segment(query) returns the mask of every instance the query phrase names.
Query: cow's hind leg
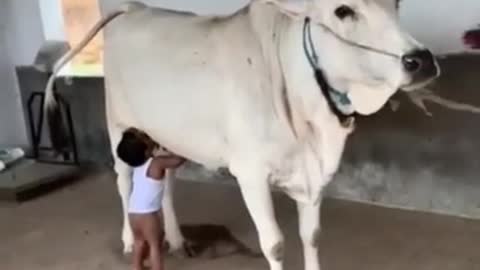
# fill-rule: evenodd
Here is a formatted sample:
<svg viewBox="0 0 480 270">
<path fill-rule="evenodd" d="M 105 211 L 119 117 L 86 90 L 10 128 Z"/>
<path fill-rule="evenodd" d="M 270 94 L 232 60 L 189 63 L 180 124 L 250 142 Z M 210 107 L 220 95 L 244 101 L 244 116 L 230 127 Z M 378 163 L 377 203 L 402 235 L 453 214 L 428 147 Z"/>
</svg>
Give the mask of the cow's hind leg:
<svg viewBox="0 0 480 270">
<path fill-rule="evenodd" d="M 297 201 L 297 206 L 299 217 L 299 229 L 300 235 L 303 245 L 304 258 L 305 266 L 305 270 L 320 270 L 319 256 L 318 251 L 319 246 L 320 228 L 320 208 L 321 204 L 305 204 Z"/>
<path fill-rule="evenodd" d="M 261 174 L 256 176 L 235 173 L 239 183 L 243 198 L 250 214 L 256 227 L 262 251 L 269 264 L 271 270 L 283 270 L 284 242 L 283 236 L 277 223 L 275 218 L 274 209 L 271 191 L 265 174 Z"/>
</svg>

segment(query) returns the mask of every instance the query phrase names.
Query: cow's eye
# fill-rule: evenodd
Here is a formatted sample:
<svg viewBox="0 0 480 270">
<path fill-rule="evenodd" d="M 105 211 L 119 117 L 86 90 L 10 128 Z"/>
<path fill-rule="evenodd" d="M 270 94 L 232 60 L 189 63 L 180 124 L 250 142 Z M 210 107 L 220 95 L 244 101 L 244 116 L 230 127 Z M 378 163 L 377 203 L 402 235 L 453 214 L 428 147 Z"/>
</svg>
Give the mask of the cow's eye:
<svg viewBox="0 0 480 270">
<path fill-rule="evenodd" d="M 355 15 L 355 11 L 350 7 L 345 5 L 341 5 L 335 10 L 335 14 L 338 18 L 342 20 L 348 17 L 349 17 L 353 18 Z"/>
</svg>

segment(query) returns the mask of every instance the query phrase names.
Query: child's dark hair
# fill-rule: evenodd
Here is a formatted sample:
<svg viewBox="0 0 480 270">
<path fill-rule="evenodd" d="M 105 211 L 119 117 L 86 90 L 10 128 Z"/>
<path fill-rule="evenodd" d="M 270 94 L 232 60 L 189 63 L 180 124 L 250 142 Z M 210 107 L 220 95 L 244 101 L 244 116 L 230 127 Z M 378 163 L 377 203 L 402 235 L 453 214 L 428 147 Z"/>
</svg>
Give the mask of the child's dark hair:
<svg viewBox="0 0 480 270">
<path fill-rule="evenodd" d="M 137 167 L 143 165 L 148 159 L 147 153 L 148 149 L 148 144 L 140 138 L 133 130 L 127 130 L 122 133 L 122 138 L 116 149 L 117 156 L 128 165 L 133 167 Z"/>
</svg>

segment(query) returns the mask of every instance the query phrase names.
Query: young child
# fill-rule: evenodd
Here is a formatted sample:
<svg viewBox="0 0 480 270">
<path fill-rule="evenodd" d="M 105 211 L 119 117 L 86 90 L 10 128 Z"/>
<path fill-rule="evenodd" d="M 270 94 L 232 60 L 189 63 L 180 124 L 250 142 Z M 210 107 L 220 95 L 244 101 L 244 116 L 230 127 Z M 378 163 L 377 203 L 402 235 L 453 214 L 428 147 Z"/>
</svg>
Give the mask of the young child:
<svg viewBox="0 0 480 270">
<path fill-rule="evenodd" d="M 163 222 L 161 218 L 161 211 L 164 186 L 163 179 L 165 175 L 165 170 L 171 168 L 176 168 L 184 162 L 183 158 L 174 155 L 168 152 L 164 155 L 160 156 L 154 156 L 159 149 L 159 145 L 155 142 L 146 134 L 134 128 L 130 128 L 123 133 L 122 138 L 117 147 L 117 156 L 130 166 L 134 167 L 133 176 L 133 186 L 129 202 L 129 218 L 133 233 L 134 238 L 133 257 L 133 270 L 139 270 L 143 269 L 143 262 L 148 252 L 152 270 L 163 270 L 163 256 L 162 252 L 163 240 Z"/>
</svg>

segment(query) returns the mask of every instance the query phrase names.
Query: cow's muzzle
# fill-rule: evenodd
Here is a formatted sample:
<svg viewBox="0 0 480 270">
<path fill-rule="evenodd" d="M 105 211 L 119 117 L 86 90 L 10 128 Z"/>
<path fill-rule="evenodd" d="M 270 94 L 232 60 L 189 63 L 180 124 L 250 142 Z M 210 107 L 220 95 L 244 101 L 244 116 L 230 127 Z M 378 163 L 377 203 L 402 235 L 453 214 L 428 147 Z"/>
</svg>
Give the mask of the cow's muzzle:
<svg viewBox="0 0 480 270">
<path fill-rule="evenodd" d="M 401 61 L 404 69 L 412 78 L 411 83 L 414 84 L 421 83 L 435 78 L 440 75 L 440 69 L 436 59 L 431 51 L 426 49 L 422 49 L 416 50 L 402 56 Z"/>
</svg>

